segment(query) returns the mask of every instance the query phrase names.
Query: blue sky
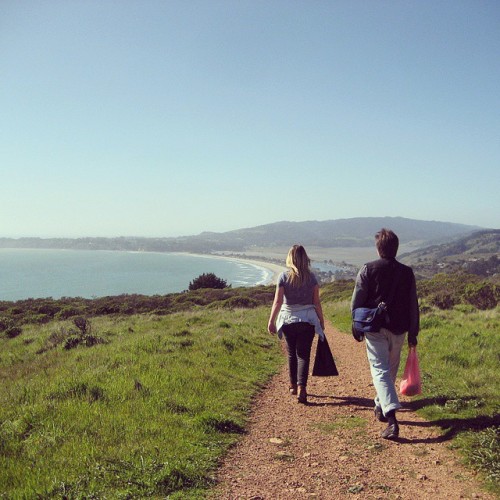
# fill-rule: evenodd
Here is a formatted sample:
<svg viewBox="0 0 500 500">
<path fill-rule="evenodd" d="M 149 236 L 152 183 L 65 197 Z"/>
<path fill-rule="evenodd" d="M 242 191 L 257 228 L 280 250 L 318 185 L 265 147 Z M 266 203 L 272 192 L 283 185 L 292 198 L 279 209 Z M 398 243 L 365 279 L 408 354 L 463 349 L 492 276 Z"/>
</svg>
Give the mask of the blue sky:
<svg viewBox="0 0 500 500">
<path fill-rule="evenodd" d="M 178 236 L 210 231 L 220 232 L 285 220 L 300 221 L 372 216 L 397 216 L 500 228 L 500 3 L 495 0 L 406 1 L 140 0 L 85 0 L 43 1 L 3 0 L 0 9 L 0 236 Z"/>
</svg>

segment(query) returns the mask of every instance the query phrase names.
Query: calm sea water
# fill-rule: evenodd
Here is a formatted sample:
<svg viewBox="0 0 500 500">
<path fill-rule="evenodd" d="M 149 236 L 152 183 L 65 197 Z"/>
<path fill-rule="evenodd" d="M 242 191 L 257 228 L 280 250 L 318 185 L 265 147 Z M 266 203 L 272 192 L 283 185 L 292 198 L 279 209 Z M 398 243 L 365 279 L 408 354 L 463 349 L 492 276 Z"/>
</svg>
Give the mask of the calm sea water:
<svg viewBox="0 0 500 500">
<path fill-rule="evenodd" d="M 29 298 L 42 298 L 79 297 L 90 298 L 103 296 L 135 293 L 148 295 L 174 293 L 188 289 L 189 283 L 201 274 L 212 272 L 234 287 L 249 286 L 270 282 L 273 273 L 267 269 L 248 263 L 216 258 L 170 253 L 103 251 L 54 250 L 34 249 L 0 249 L 0 300 L 17 300 Z"/>
</svg>

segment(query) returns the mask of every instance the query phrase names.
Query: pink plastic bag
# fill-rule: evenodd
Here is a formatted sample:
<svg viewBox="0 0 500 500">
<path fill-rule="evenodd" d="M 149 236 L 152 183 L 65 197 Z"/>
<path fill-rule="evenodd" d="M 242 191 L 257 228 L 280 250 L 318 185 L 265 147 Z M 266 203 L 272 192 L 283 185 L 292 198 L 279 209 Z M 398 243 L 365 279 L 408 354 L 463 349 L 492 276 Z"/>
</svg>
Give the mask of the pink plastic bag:
<svg viewBox="0 0 500 500">
<path fill-rule="evenodd" d="M 403 377 L 400 384 L 400 394 L 407 396 L 414 396 L 422 393 L 421 383 L 421 379 L 417 354 L 415 347 L 411 347 L 409 350 L 404 371 Z"/>
</svg>

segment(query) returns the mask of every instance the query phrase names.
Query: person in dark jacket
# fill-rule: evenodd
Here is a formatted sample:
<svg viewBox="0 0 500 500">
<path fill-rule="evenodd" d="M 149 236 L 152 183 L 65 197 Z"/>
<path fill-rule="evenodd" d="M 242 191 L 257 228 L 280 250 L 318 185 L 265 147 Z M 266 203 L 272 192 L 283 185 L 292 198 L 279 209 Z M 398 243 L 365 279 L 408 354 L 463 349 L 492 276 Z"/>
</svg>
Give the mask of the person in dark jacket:
<svg viewBox="0 0 500 500">
<path fill-rule="evenodd" d="M 365 334 L 368 360 L 376 393 L 374 414 L 379 421 L 389 423 L 380 436 L 386 439 L 396 439 L 399 435 L 399 427 L 395 412 L 401 407 L 396 390 L 395 382 L 400 362 L 401 352 L 407 333 L 409 348 L 416 348 L 419 329 L 419 312 L 415 278 L 412 269 L 396 260 L 399 243 L 397 235 L 392 230 L 382 229 L 375 235 L 375 243 L 380 259 L 365 264 L 358 273 L 351 302 L 351 311 L 359 307 L 376 308 L 380 302 L 388 302 L 388 321 L 378 332 Z"/>
</svg>

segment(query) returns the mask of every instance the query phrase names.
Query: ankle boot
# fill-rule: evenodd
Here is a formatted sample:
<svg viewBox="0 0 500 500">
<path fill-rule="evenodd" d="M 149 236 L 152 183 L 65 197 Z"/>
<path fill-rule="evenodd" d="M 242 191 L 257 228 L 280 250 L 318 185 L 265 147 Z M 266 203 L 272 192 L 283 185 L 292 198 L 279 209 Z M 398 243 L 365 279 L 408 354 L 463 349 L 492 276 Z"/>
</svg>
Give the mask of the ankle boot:
<svg viewBox="0 0 500 500">
<path fill-rule="evenodd" d="M 304 386 L 299 385 L 298 388 L 298 402 L 302 404 L 307 404 L 307 396 L 306 387 Z"/>
</svg>

